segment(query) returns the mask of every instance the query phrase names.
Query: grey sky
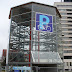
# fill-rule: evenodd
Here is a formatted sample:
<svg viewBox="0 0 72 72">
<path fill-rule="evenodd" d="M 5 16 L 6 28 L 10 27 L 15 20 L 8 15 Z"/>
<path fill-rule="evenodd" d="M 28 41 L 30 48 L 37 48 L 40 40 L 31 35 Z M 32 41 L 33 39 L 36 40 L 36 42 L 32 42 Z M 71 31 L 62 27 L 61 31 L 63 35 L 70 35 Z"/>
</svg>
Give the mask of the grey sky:
<svg viewBox="0 0 72 72">
<path fill-rule="evenodd" d="M 7 49 L 8 47 L 8 43 L 9 39 L 8 41 L 9 37 L 9 32 L 10 24 L 10 20 L 8 18 L 10 10 L 10 8 L 15 6 L 29 2 L 33 1 L 46 4 L 53 5 L 55 1 L 56 2 L 60 2 L 62 0 L 0 0 L 0 58 L 2 54 L 2 50 L 4 49 Z"/>
</svg>

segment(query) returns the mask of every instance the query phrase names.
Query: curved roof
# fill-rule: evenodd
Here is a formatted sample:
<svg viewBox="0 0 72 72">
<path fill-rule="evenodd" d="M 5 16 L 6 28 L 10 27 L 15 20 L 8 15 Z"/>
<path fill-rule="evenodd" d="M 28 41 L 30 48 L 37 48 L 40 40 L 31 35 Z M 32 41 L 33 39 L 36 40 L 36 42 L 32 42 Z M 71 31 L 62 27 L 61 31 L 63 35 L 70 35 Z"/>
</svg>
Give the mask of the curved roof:
<svg viewBox="0 0 72 72">
<path fill-rule="evenodd" d="M 30 4 L 33 4 L 31 3 L 42 5 L 51 7 L 56 9 L 57 12 L 60 18 L 61 18 L 61 16 L 57 8 L 54 6 L 49 5 L 40 3 L 34 2 L 31 2 L 27 3 L 17 6 L 11 8 L 10 10 L 9 19 L 11 18 L 11 10 L 18 7 Z"/>
</svg>

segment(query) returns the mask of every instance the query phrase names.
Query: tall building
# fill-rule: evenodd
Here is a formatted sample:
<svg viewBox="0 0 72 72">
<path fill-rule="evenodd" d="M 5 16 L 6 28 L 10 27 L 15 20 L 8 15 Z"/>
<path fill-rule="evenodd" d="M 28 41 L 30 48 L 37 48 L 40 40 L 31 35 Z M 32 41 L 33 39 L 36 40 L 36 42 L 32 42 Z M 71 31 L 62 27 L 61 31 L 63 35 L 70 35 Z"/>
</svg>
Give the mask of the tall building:
<svg viewBox="0 0 72 72">
<path fill-rule="evenodd" d="M 72 2 L 72 0 L 64 0 L 64 2 Z"/>
<path fill-rule="evenodd" d="M 62 17 L 61 19 L 61 23 L 62 35 L 62 42 L 63 43 L 59 44 L 63 46 L 63 50 L 64 62 L 64 68 L 70 70 L 72 69 L 72 0 L 64 0 L 64 2 L 55 2 L 54 4 L 58 9 Z"/>
<path fill-rule="evenodd" d="M 58 47 L 60 47 L 60 44 L 59 46 L 61 39 L 60 41 L 61 37 L 60 39 L 61 31 L 60 27 L 61 25 L 59 20 L 61 17 L 61 16 L 59 12 L 56 7 L 48 5 L 38 3 L 34 2 L 31 2 L 21 5 L 11 8 L 10 12 L 9 19 L 11 19 L 10 34 L 9 48 L 8 52 L 7 61 L 8 59 L 7 63 L 10 67 L 10 65 L 17 66 L 30 66 L 32 68 L 33 72 L 62 72 L 63 70 L 63 64 L 62 59 L 61 59 L 63 55 L 62 56 L 62 51 L 61 47 L 58 51 Z"/>
</svg>

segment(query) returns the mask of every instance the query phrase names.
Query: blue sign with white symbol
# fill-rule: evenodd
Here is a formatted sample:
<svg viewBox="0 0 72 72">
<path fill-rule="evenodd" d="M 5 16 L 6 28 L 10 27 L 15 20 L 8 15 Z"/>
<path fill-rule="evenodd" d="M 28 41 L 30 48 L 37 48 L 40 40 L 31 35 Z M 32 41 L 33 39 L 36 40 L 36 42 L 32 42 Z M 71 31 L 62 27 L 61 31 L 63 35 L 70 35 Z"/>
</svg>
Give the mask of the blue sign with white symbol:
<svg viewBox="0 0 72 72">
<path fill-rule="evenodd" d="M 44 31 L 53 32 L 53 22 L 52 24 L 53 20 L 52 22 L 52 16 L 43 14 L 37 13 L 36 14 L 36 30 L 40 31 Z"/>
</svg>

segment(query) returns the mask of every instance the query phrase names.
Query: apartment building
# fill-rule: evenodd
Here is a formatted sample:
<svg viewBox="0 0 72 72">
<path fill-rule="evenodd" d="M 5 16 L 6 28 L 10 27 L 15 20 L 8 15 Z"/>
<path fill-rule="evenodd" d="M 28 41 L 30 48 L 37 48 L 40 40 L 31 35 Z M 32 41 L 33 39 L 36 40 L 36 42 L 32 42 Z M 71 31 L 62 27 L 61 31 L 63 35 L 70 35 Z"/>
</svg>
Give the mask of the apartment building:
<svg viewBox="0 0 72 72">
<path fill-rule="evenodd" d="M 62 17 L 61 19 L 61 23 L 62 35 L 62 44 L 59 45 L 62 45 L 63 49 L 63 53 L 64 59 L 63 58 L 64 62 L 64 66 L 65 70 L 72 70 L 72 0 L 65 0 L 62 2 L 55 2 L 54 4 L 58 9 Z"/>
</svg>

